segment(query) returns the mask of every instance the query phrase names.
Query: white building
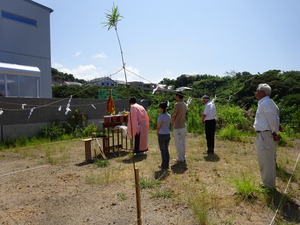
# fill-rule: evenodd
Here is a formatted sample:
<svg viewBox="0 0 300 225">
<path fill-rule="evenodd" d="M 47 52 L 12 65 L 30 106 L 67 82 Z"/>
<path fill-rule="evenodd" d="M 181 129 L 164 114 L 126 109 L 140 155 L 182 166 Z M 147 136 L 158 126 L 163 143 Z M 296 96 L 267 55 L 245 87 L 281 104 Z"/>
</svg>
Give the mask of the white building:
<svg viewBox="0 0 300 225">
<path fill-rule="evenodd" d="M 52 98 L 51 79 L 51 64 L 50 41 L 50 14 L 53 10 L 49 8 L 30 0 L 0 0 L 0 96 L 9 97 Z"/>
</svg>

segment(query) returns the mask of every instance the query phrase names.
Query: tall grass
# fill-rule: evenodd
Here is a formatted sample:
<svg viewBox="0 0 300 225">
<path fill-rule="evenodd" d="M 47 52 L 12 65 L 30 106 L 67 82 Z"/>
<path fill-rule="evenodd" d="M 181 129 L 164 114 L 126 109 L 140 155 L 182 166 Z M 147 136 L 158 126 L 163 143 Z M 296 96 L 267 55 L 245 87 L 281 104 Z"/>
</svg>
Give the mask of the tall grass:
<svg viewBox="0 0 300 225">
<path fill-rule="evenodd" d="M 220 138 L 224 140 L 237 141 L 241 141 L 242 139 L 242 133 L 233 125 L 231 124 L 226 127 L 222 128 L 219 133 L 220 134 Z"/>
<path fill-rule="evenodd" d="M 209 203 L 209 199 L 205 188 L 204 187 L 202 191 L 195 191 L 192 193 L 191 193 L 188 201 L 191 208 L 194 214 L 200 225 L 207 225 L 208 223 L 208 217 Z"/>
<path fill-rule="evenodd" d="M 254 195 L 258 193 L 263 193 L 264 191 L 261 187 L 257 186 L 255 182 L 255 179 L 253 178 L 248 174 L 242 173 L 241 176 L 234 176 L 230 179 L 230 183 L 232 183 L 236 190 L 238 195 L 244 200 L 248 200 L 253 199 L 257 196 Z"/>
<path fill-rule="evenodd" d="M 141 177 L 140 180 L 140 185 L 141 189 L 149 188 L 151 188 L 149 189 L 154 188 L 160 185 L 161 183 L 161 181 L 160 180 L 152 179 L 148 179 Z"/>
</svg>

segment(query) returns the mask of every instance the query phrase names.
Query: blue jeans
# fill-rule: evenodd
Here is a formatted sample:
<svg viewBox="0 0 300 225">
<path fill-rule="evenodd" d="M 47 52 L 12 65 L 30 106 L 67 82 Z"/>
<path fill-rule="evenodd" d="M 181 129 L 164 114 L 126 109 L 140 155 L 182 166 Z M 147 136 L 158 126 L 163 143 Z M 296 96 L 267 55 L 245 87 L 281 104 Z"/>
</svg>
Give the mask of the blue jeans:
<svg viewBox="0 0 300 225">
<path fill-rule="evenodd" d="M 164 168 L 168 168 L 169 166 L 169 161 L 170 159 L 168 145 L 169 147 L 170 138 L 171 140 L 170 134 L 158 134 L 158 140 L 161 153 L 162 161 L 161 167 Z"/>
</svg>

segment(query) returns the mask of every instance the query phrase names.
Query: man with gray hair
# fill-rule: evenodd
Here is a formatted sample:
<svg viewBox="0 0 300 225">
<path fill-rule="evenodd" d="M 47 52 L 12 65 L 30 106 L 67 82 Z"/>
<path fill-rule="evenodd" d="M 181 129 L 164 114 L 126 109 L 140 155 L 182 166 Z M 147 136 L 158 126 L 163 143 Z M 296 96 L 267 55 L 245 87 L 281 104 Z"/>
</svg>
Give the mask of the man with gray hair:
<svg viewBox="0 0 300 225">
<path fill-rule="evenodd" d="M 276 172 L 276 140 L 278 140 L 279 126 L 279 110 L 277 106 L 274 102 L 270 97 L 271 93 L 271 87 L 267 84 L 259 84 L 255 95 L 258 100 L 258 108 L 255 117 L 254 128 L 257 133 L 256 140 L 256 145 L 258 158 L 258 162 L 262 180 L 263 186 L 267 188 L 275 188 Z"/>
</svg>

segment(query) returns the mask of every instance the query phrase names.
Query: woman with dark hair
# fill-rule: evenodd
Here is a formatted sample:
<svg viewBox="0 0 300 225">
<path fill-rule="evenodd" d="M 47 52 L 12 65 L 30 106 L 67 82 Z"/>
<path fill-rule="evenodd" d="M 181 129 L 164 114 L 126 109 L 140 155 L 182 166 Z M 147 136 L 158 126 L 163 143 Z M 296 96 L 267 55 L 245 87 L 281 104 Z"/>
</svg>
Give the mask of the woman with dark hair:
<svg viewBox="0 0 300 225">
<path fill-rule="evenodd" d="M 156 132 L 158 136 L 158 140 L 161 153 L 162 161 L 160 168 L 163 169 L 168 169 L 169 167 L 169 159 L 170 159 L 168 146 L 171 138 L 170 137 L 170 130 L 169 128 L 171 120 L 171 116 L 167 111 L 167 102 L 161 102 L 159 106 L 159 110 L 161 113 L 158 118 Z"/>
</svg>

